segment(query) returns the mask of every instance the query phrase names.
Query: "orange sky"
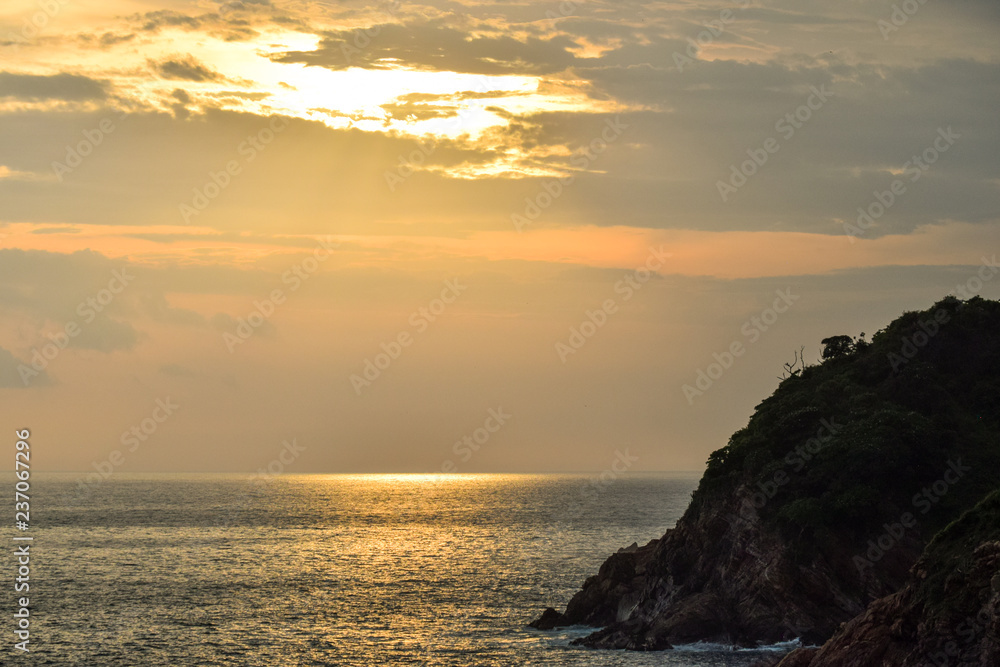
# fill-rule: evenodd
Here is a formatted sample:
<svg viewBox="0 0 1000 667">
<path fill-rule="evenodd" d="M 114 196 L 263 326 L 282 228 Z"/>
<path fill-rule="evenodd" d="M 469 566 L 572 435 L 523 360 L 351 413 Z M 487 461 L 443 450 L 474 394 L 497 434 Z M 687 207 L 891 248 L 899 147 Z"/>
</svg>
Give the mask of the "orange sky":
<svg viewBox="0 0 1000 667">
<path fill-rule="evenodd" d="M 638 453 L 642 470 L 695 470 L 741 426 L 800 344 L 816 359 L 821 337 L 875 331 L 904 310 L 921 308 L 990 272 L 998 240 L 996 5 L 979 1 L 947 8 L 929 3 L 888 38 L 878 30 L 891 4 L 765 2 L 753 12 L 718 3 L 510 3 L 332 4 L 299 0 L 228 4 L 209 0 L 121 0 L 51 5 L 14 0 L 0 8 L 0 381 L 10 426 L 39 431 L 43 469 L 87 471 L 107 460 L 136 425 L 157 426 L 117 470 L 253 470 L 274 458 L 288 437 L 309 444 L 289 472 L 439 472 L 460 442 L 500 406 L 514 415 L 460 467 L 461 472 L 603 470 L 624 445 Z M 749 351 L 692 406 L 681 389 L 736 340 Z M 751 343 L 745 325 L 770 307 L 780 289 L 800 298 Z M 148 420 L 165 396 L 182 406 L 162 422 Z M 719 35 L 699 34 L 727 8 L 733 15 Z M 975 288 L 986 297 L 1000 294 L 992 277 Z"/>
</svg>

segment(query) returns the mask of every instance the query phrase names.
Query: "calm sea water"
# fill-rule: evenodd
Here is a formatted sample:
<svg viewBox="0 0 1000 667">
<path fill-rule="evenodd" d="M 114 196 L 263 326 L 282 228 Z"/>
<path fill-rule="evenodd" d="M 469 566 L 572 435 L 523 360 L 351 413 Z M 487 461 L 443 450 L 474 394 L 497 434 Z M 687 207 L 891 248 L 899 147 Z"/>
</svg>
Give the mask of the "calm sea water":
<svg viewBox="0 0 1000 667">
<path fill-rule="evenodd" d="M 77 474 L 39 474 L 32 477 L 32 664 L 85 665 L 432 665 L 743 666 L 760 657 L 760 652 L 734 652 L 703 646 L 662 653 L 598 652 L 568 645 L 588 629 L 541 632 L 525 627 L 549 603 L 562 607 L 610 553 L 637 540 L 641 545 L 670 528 L 685 509 L 699 475 L 632 476 L 600 484 L 587 475 L 490 475 L 430 476 L 386 475 L 285 476 L 267 482 L 237 475 L 118 475 L 82 493 L 76 489 Z M 5 608 L 13 609 L 12 592 L 4 595 Z"/>
</svg>

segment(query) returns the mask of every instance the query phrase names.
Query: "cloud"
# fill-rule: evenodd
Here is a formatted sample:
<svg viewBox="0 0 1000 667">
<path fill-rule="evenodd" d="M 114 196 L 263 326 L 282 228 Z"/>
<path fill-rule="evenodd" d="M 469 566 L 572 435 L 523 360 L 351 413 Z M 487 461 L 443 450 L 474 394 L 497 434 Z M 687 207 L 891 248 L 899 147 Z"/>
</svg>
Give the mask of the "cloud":
<svg viewBox="0 0 1000 667">
<path fill-rule="evenodd" d="M 200 327 L 205 325 L 203 317 L 192 311 L 171 307 L 162 292 L 136 275 L 135 269 L 122 260 L 114 261 L 96 252 L 80 251 L 71 254 L 13 249 L 0 249 L 0 312 L 5 318 L 20 322 L 23 331 L 30 332 L 36 343 L 45 341 L 45 334 L 54 330 L 63 331 L 70 322 L 75 323 L 80 332 L 70 339 L 69 347 L 107 352 L 133 349 L 143 337 L 132 322 L 145 318 L 166 324 Z"/>
<path fill-rule="evenodd" d="M 79 335 L 71 339 L 70 346 L 76 348 L 94 350 L 106 353 L 131 350 L 139 343 L 140 335 L 129 322 L 117 320 L 110 317 L 98 317 L 88 323 L 83 320 L 77 320 L 80 324 L 81 331 Z"/>
<path fill-rule="evenodd" d="M 127 20 L 134 30 L 147 33 L 157 33 L 163 30 L 179 29 L 195 32 L 204 32 L 228 41 L 244 41 L 260 35 L 254 26 L 278 25 L 309 30 L 308 14 L 302 11 L 304 7 L 278 7 L 266 0 L 244 0 L 231 2 L 220 2 L 218 11 L 194 15 L 167 9 L 130 15 Z M 118 41 L 132 39 L 134 35 L 117 35 L 112 38 Z"/>
<path fill-rule="evenodd" d="M 220 73 L 204 65 L 192 56 L 188 55 L 177 55 L 158 62 L 150 61 L 150 66 L 164 79 L 182 80 L 197 82 L 221 81 L 226 79 Z"/>
<path fill-rule="evenodd" d="M 199 376 L 199 373 L 183 365 L 174 363 L 160 365 L 159 370 L 161 374 L 173 377 L 178 377 L 191 378 Z"/>
<path fill-rule="evenodd" d="M 162 28 L 182 27 L 189 29 L 196 29 L 202 25 L 202 18 L 194 17 L 172 10 L 160 10 L 141 14 L 134 15 L 130 18 L 136 22 L 140 23 L 142 30 L 152 32 L 158 31 Z"/>
<path fill-rule="evenodd" d="M 243 317 L 238 318 L 234 318 L 228 314 L 220 312 L 213 316 L 210 321 L 212 327 L 216 330 L 224 333 L 237 334 L 238 327 L 247 327 Z M 264 320 L 260 325 L 250 328 L 255 334 L 259 334 L 263 337 L 268 339 L 272 338 L 276 335 L 277 331 L 276 327 L 268 320 Z"/>
<path fill-rule="evenodd" d="M 0 97 L 10 97 L 33 101 L 48 100 L 84 101 L 105 99 L 107 95 L 104 83 L 85 76 L 64 73 L 46 76 L 0 72 Z"/>
<path fill-rule="evenodd" d="M 55 226 L 39 227 L 32 230 L 28 233 L 35 234 L 80 234 L 81 228 L 68 225 L 62 225 L 60 226 Z"/>
<path fill-rule="evenodd" d="M 181 119 L 185 119 L 190 116 L 190 111 L 188 105 L 192 104 L 193 100 L 189 93 L 182 89 L 176 89 L 172 92 L 171 96 L 175 101 L 169 104 L 176 118 Z"/>
<path fill-rule="evenodd" d="M 15 170 L 5 165 L 0 164 L 0 180 L 6 179 L 16 181 L 49 181 L 56 180 L 55 174 L 49 173 L 39 173 Z"/>
<path fill-rule="evenodd" d="M 200 314 L 191 310 L 171 307 L 166 298 L 162 293 L 157 292 L 140 295 L 140 304 L 144 313 L 155 321 L 185 326 L 206 327 L 206 319 Z"/>
<path fill-rule="evenodd" d="M 29 384 L 26 385 L 22 378 L 19 366 L 31 368 L 28 364 L 18 359 L 10 352 L 0 346 L 0 388 L 11 388 L 22 389 L 32 385 L 42 385 L 51 384 L 51 379 L 44 370 L 40 371 L 35 375 L 29 377 Z M 34 374 L 34 369 L 30 369 Z"/>
<path fill-rule="evenodd" d="M 418 9 L 402 7 L 391 17 L 354 1 L 327 6 L 310 29 L 323 39 L 317 52 L 297 45 L 273 58 L 338 70 L 354 65 L 380 70 L 400 64 L 430 70 L 536 75 L 541 91 L 556 86 L 620 107 L 628 131 L 566 189 L 535 227 L 584 224 L 717 230 L 775 230 L 843 234 L 842 224 L 892 183 L 894 171 L 933 141 L 939 126 L 951 125 L 964 137 L 870 230 L 871 237 L 902 233 L 951 220 L 986 223 L 994 219 L 1000 133 L 994 119 L 1000 69 L 996 62 L 966 56 L 976 39 L 954 40 L 956 26 L 964 28 L 981 12 L 938 12 L 930 3 L 890 41 L 882 40 L 874 22 L 886 12 L 871 6 L 770 1 L 744 10 L 729 2 L 735 18 L 720 35 L 694 50 L 694 61 L 679 72 L 672 55 L 690 49 L 687 39 L 719 16 L 719 9 L 688 3 L 639 7 L 578 2 L 573 15 L 550 21 L 560 3 L 497 5 L 439 2 Z M 280 218 L 297 233 L 325 230 L 333 207 L 340 212 L 338 231 L 434 222 L 455 232 L 504 226 L 545 183 L 531 174 L 568 170 L 570 155 L 595 140 L 613 115 L 532 107 L 531 95 L 510 95 L 514 102 L 492 113 L 507 120 L 479 142 L 434 141 L 432 155 L 420 155 L 421 142 L 405 136 L 335 129 L 298 119 L 195 220 L 214 229 L 275 231 Z M 240 155 L 233 148 L 261 128 L 261 115 L 284 99 L 276 82 L 273 96 L 239 79 L 231 60 L 207 50 L 155 61 L 155 67 L 192 84 L 232 76 L 224 86 L 190 85 L 191 94 L 169 84 L 158 90 L 156 104 L 174 113 L 137 113 L 64 183 L 0 179 L 0 215 L 11 220 L 164 225 L 178 222 L 177 205 L 190 202 L 207 177 Z M 9 167 L 20 174 L 43 173 L 101 119 L 100 115 L 22 112 L 0 125 L 0 143 L 19 159 Z M 834 97 L 725 204 L 716 186 L 775 130 L 775 122 L 807 100 L 810 85 L 834 89 Z M 362 112 L 395 120 L 443 118 L 479 94 L 435 94 L 430 87 Z M 224 27 L 273 20 L 274 7 L 260 2 L 231 4 L 192 20 L 206 36 Z M 386 197 L 385 176 L 416 155 L 422 162 L 406 182 Z M 904 41 L 933 25 L 948 46 L 910 48 Z M 174 13 L 148 14 L 154 24 L 193 25 Z M 324 30 L 333 15 L 339 25 L 377 26 L 366 33 L 350 29 Z M 490 179 L 456 182 L 447 175 L 487 172 Z M 300 90 L 295 100 L 311 103 L 310 87 L 289 76 Z M 718 50 L 731 44 L 756 49 L 755 53 Z M 135 155 L 157 155 L 135 171 Z M 108 206 L 108 183 L 115 183 L 114 206 Z M 204 123 L 176 122 L 199 113 Z M 311 45 L 311 39 L 281 42 Z"/>
<path fill-rule="evenodd" d="M 549 38 L 527 36 L 522 40 L 503 34 L 473 37 L 464 29 L 450 27 L 439 22 L 420 24 L 382 24 L 360 31 L 350 30 L 326 32 L 318 48 L 313 51 L 291 51 L 272 57 L 278 63 L 302 63 L 337 70 L 359 67 L 374 69 L 390 69 L 400 61 L 418 69 L 485 74 L 536 74 L 557 72 L 583 63 L 569 50 L 577 46 L 568 35 L 559 35 Z"/>
</svg>

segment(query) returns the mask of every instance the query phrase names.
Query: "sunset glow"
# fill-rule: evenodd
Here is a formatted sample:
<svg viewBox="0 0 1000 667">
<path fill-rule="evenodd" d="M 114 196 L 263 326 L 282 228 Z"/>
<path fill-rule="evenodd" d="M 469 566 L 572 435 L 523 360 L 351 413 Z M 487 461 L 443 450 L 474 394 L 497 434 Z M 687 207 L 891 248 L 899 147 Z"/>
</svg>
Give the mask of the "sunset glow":
<svg viewBox="0 0 1000 667">
<path fill-rule="evenodd" d="M 816 7 L 618 3 L 428 4 L 305 1 L 115 0 L 80 2 L 16 0 L 0 7 L 0 303 L 0 384 L 17 414 L 32 416 L 65 402 L 65 419 L 51 426 L 61 468 L 88 470 L 155 397 L 170 394 L 191 408 L 157 433 L 166 445 L 143 449 L 128 461 L 135 469 L 249 470 L 292 430 L 311 446 L 301 472 L 416 473 L 515 471 L 606 469 L 617 442 L 642 451 L 646 469 L 700 469 L 712 448 L 742 422 L 790 355 L 804 345 L 813 358 L 830 327 L 867 331 L 904 309 L 924 307 L 989 268 L 997 242 L 996 58 L 989 7 L 949 10 L 928 3 L 900 29 L 883 36 L 878 23 L 892 8 L 845 3 Z M 775 290 L 790 290 L 801 298 L 713 389 L 710 400 L 690 405 L 681 389 L 775 299 Z M 462 440 L 500 406 L 516 415 L 498 441 L 472 449 Z M 39 355 L 71 324 L 81 329 L 52 360 Z M 106 291 L 115 271 L 136 276 L 120 294 Z M 87 322 L 88 300 L 106 292 L 108 303 Z M 979 293 L 993 295 L 1000 281 L 984 281 Z"/>
</svg>

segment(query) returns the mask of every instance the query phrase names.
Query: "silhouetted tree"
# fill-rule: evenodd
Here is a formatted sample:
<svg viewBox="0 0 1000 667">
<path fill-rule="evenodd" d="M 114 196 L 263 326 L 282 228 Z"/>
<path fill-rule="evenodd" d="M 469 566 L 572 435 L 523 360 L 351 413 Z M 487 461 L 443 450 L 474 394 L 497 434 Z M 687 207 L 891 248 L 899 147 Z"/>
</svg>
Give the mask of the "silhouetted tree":
<svg viewBox="0 0 1000 667">
<path fill-rule="evenodd" d="M 823 359 L 830 359 L 845 356 L 854 351 L 854 343 L 851 337 L 846 335 L 839 335 L 837 336 L 829 337 L 822 340 L 821 343 L 824 347 L 822 354 Z"/>
<path fill-rule="evenodd" d="M 804 346 L 801 346 L 799 351 L 796 351 L 794 357 L 793 362 L 787 362 L 783 364 L 784 370 L 783 375 L 779 377 L 779 380 L 783 380 L 791 376 L 797 376 L 805 369 L 804 352 Z"/>
</svg>

